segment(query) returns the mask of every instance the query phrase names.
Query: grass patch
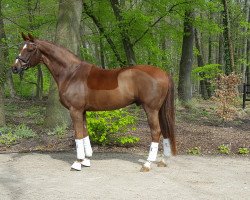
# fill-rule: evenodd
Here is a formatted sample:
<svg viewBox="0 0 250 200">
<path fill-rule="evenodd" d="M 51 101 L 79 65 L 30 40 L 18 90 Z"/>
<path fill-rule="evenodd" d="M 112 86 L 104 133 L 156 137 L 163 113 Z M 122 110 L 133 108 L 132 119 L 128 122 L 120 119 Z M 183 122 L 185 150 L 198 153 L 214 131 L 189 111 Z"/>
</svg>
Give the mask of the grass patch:
<svg viewBox="0 0 250 200">
<path fill-rule="evenodd" d="M 24 124 L 22 124 L 17 126 L 11 127 L 0 127 L 0 144 L 7 145 L 5 146 L 10 146 L 16 143 L 18 140 L 25 139 L 33 138 L 37 136 L 37 134 L 31 129 Z"/>
</svg>

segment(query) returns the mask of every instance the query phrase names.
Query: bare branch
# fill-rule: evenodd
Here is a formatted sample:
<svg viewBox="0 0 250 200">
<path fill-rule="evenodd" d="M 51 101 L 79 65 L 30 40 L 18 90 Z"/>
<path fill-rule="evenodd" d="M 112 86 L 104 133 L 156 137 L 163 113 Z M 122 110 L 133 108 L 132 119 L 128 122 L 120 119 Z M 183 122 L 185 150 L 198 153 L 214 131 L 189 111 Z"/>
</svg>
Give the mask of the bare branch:
<svg viewBox="0 0 250 200">
<path fill-rule="evenodd" d="M 170 13 L 174 11 L 174 8 L 178 6 L 183 4 L 187 4 L 191 2 L 184 1 L 186 2 L 182 2 L 175 4 L 169 8 L 167 12 L 165 13 L 160 17 L 145 30 L 141 35 L 142 36 L 140 36 L 133 42 L 133 46 L 138 42 L 148 33 L 151 28 L 152 28 L 165 17 Z"/>
</svg>

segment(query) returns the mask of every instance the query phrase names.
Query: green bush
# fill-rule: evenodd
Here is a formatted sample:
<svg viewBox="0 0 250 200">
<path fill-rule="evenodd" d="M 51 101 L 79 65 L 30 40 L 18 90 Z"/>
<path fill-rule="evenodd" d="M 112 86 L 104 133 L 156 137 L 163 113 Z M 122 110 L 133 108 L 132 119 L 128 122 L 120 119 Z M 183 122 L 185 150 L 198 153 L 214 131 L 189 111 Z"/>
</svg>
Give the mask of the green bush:
<svg viewBox="0 0 250 200">
<path fill-rule="evenodd" d="M 247 147 L 242 147 L 238 149 L 238 153 L 242 155 L 246 155 L 249 154 L 250 151 L 249 150 Z"/>
<path fill-rule="evenodd" d="M 111 111 L 93 112 L 87 112 L 87 120 L 88 132 L 90 136 L 92 142 L 103 145 L 116 144 L 124 145 L 128 144 L 132 144 L 138 142 L 139 138 L 132 136 L 120 136 L 119 134 L 127 132 L 130 129 L 135 130 L 135 126 L 136 118 L 132 116 L 126 111 L 122 109 L 118 109 L 120 110 Z"/>
<path fill-rule="evenodd" d="M 228 146 L 223 144 L 219 146 L 218 145 L 218 149 L 219 153 L 223 154 L 227 154 L 227 156 L 230 152 L 230 150 Z"/>
<path fill-rule="evenodd" d="M 18 139 L 16 135 L 12 133 L 11 129 L 8 127 L 0 127 L 0 144 L 2 144 L 8 146 L 12 145 L 12 144 L 16 143 L 17 139 Z"/>
<path fill-rule="evenodd" d="M 31 129 L 25 125 L 23 124 L 17 126 L 10 128 L 12 127 L 0 127 L 0 144 L 5 144 L 3 145 L 9 146 L 14 144 L 19 140 L 25 138 L 25 139 L 32 138 L 36 136 L 36 133 Z"/>
<path fill-rule="evenodd" d="M 24 124 L 22 124 L 18 126 L 15 129 L 14 133 L 19 139 L 26 138 L 24 139 L 32 138 L 36 136 L 36 133 L 31 129 Z"/>
<path fill-rule="evenodd" d="M 200 155 L 201 153 L 201 151 L 199 147 L 194 147 L 190 149 L 188 149 L 187 153 L 190 155 Z"/>
<path fill-rule="evenodd" d="M 198 67 L 192 70 L 192 75 L 194 79 L 199 80 L 214 80 L 218 75 L 219 74 L 223 72 L 220 68 L 222 66 L 218 64 L 208 64 L 201 67 Z"/>
<path fill-rule="evenodd" d="M 64 124 L 60 126 L 58 125 L 56 126 L 53 131 L 48 133 L 48 135 L 55 135 L 60 138 L 63 138 L 66 134 L 67 129 L 67 125 L 65 124 Z"/>
</svg>

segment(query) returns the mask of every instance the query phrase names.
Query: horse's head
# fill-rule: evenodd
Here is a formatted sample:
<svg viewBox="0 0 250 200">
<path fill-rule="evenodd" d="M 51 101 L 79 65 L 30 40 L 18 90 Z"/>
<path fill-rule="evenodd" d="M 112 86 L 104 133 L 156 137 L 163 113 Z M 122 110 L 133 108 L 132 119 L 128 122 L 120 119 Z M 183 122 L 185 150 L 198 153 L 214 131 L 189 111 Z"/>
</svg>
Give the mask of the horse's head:
<svg viewBox="0 0 250 200">
<path fill-rule="evenodd" d="M 41 56 L 42 56 L 40 51 L 37 47 L 37 45 L 33 36 L 30 34 L 27 36 L 22 33 L 22 36 L 25 42 L 19 54 L 16 58 L 14 65 L 13 64 L 12 69 L 13 73 L 20 73 L 24 70 L 28 69 L 30 67 L 36 66 L 41 60 Z"/>
</svg>

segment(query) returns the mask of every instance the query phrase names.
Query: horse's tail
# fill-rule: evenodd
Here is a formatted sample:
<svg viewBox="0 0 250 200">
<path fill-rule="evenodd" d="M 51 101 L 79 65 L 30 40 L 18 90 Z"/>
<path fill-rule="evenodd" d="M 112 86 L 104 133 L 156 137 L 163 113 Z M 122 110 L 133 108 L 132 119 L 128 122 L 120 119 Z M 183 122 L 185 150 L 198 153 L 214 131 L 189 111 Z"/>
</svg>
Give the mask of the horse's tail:
<svg viewBox="0 0 250 200">
<path fill-rule="evenodd" d="M 175 136 L 175 114 L 174 95 L 174 83 L 171 77 L 169 75 L 169 85 L 168 89 L 167 94 L 163 103 L 160 109 L 159 115 L 159 119 L 162 133 L 164 138 L 169 138 L 171 147 L 172 155 L 176 155 L 177 153 L 176 141 Z"/>
</svg>

